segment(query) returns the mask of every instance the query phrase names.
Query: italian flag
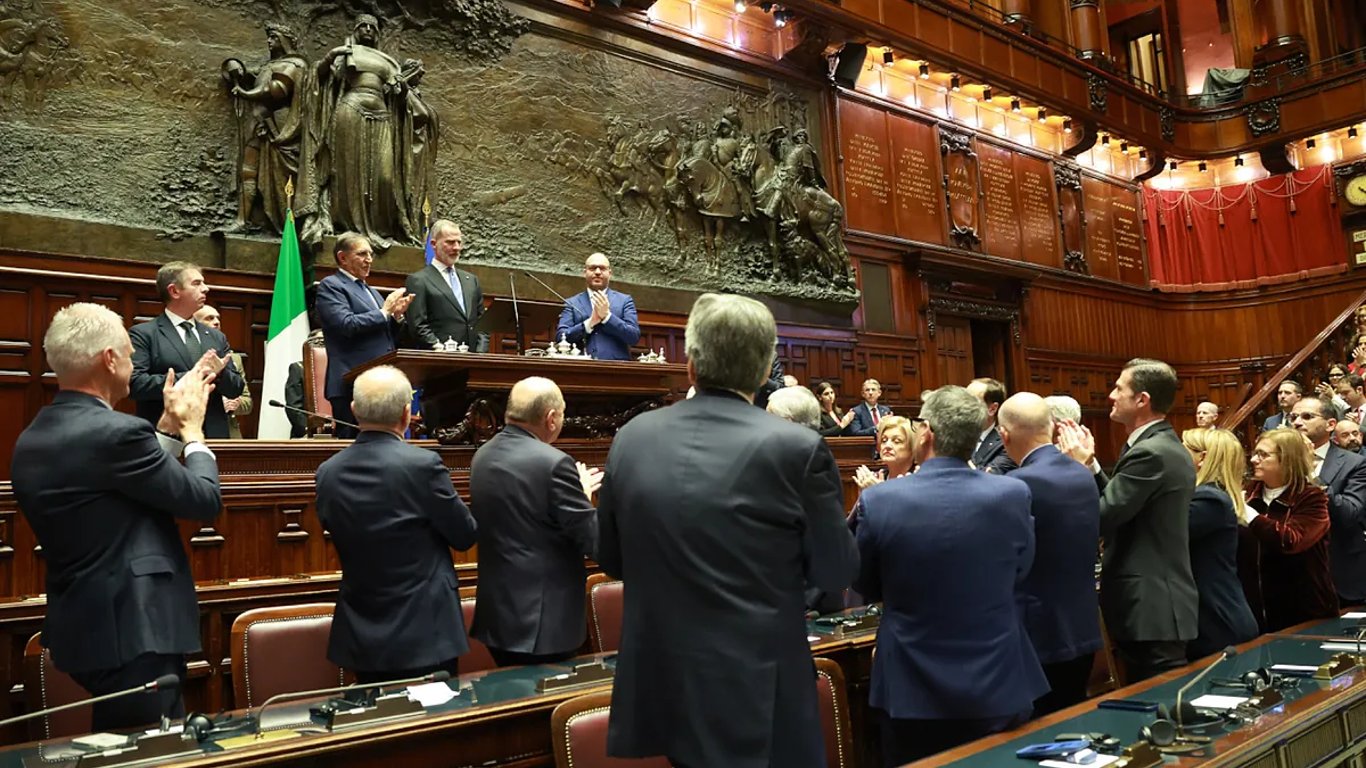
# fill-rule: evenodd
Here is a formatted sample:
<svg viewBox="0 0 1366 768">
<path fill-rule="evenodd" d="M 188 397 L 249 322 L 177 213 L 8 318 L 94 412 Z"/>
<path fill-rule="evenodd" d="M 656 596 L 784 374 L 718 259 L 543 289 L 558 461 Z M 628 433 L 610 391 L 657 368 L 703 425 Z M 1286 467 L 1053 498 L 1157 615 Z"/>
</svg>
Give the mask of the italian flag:
<svg viewBox="0 0 1366 768">
<path fill-rule="evenodd" d="M 302 362 L 303 346 L 307 339 L 309 332 L 299 247 L 293 214 L 290 209 L 283 230 L 271 305 L 268 336 L 265 346 L 264 371 L 261 403 L 258 433 L 259 439 L 288 440 L 290 435 L 290 426 L 285 409 L 267 406 L 273 400 L 288 404 L 285 393 L 290 364 Z"/>
</svg>

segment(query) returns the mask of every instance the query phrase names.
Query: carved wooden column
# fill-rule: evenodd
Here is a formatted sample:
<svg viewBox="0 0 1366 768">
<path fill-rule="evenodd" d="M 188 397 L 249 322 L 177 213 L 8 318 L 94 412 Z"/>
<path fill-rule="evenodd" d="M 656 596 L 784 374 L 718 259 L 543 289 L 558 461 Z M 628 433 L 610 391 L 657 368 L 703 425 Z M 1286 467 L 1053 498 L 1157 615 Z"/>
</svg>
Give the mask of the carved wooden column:
<svg viewBox="0 0 1366 768">
<path fill-rule="evenodd" d="M 1006 24 L 1018 25 L 1022 27 L 1029 27 L 1033 25 L 1032 12 L 1032 0 L 1003 0 L 1001 8 Z"/>
<path fill-rule="evenodd" d="M 1073 31 L 1073 44 L 1079 51 L 1079 56 L 1084 59 L 1102 56 L 1104 49 L 1105 32 L 1102 27 L 1099 0 L 1069 0 Z"/>
</svg>

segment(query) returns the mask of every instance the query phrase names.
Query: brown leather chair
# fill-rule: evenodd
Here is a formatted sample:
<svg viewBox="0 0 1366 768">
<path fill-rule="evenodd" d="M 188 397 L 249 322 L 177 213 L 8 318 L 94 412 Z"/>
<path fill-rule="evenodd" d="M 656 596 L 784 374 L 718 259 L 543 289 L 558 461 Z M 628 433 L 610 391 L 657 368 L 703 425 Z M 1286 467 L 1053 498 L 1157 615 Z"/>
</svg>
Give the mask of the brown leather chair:
<svg viewBox="0 0 1366 768">
<path fill-rule="evenodd" d="M 461 605 L 469 646 L 469 652 L 458 659 L 458 668 L 460 673 L 464 674 L 494 669 L 497 665 L 485 644 L 468 634 L 472 626 L 476 601 L 475 596 L 461 598 Z"/>
<path fill-rule="evenodd" d="M 24 679 L 26 704 L 29 713 L 89 698 L 89 693 L 68 676 L 53 665 L 49 651 L 41 645 L 41 632 L 29 638 L 24 651 Z M 28 721 L 29 738 L 33 740 L 48 739 L 90 733 L 92 726 L 92 710 L 88 707 L 81 707 L 41 717 Z"/>
<path fill-rule="evenodd" d="M 613 580 L 605 574 L 597 573 L 589 576 L 586 583 L 588 608 L 589 634 L 592 651 L 596 653 L 618 651 L 622 627 L 623 605 L 623 586 L 621 581 Z"/>
<path fill-rule="evenodd" d="M 230 635 L 234 707 L 258 707 L 270 697 L 282 693 L 328 688 L 347 684 L 343 670 L 326 658 L 334 608 L 333 603 L 314 603 L 253 609 L 243 613 L 233 623 Z"/>
<path fill-rule="evenodd" d="M 818 657 L 814 659 L 817 675 L 817 693 L 828 768 L 851 768 L 857 764 L 854 753 L 851 721 L 844 676 L 841 668 L 837 663 L 829 659 Z"/>
<path fill-rule="evenodd" d="M 304 408 L 326 417 L 332 417 L 331 403 L 325 396 L 325 387 L 327 367 L 327 354 L 322 334 L 313 334 L 304 342 L 302 362 L 304 377 Z M 314 434 L 333 431 L 332 421 L 309 415 L 306 434 Z"/>
</svg>

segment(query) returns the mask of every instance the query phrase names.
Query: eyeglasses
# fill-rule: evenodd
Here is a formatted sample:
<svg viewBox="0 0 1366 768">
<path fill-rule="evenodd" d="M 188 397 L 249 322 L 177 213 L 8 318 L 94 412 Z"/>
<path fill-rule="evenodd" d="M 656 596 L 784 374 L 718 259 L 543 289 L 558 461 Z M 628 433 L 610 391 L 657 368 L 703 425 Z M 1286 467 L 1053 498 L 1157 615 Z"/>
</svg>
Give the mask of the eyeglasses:
<svg viewBox="0 0 1366 768">
<path fill-rule="evenodd" d="M 1254 450 L 1252 454 L 1253 458 L 1264 459 L 1271 458 L 1279 455 L 1277 452 L 1266 452 L 1259 450 Z"/>
</svg>

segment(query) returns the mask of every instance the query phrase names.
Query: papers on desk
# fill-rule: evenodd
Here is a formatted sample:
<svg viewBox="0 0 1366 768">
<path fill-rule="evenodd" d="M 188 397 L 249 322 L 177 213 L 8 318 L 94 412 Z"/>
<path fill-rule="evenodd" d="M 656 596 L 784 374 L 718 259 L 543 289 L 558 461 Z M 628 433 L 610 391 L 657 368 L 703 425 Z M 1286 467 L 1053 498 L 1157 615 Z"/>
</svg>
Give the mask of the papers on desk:
<svg viewBox="0 0 1366 768">
<path fill-rule="evenodd" d="M 1318 671 L 1318 667 L 1313 665 L 1273 664 L 1270 668 L 1272 672 L 1279 674 L 1297 677 L 1311 677 Z"/>
<path fill-rule="evenodd" d="M 1337 652 L 1350 652 L 1355 653 L 1359 646 L 1366 650 L 1366 642 L 1359 644 L 1354 641 L 1331 641 L 1323 643 L 1319 646 L 1321 650 Z"/>
<path fill-rule="evenodd" d="M 1189 702 L 1192 706 L 1198 709 L 1220 711 L 1231 710 L 1248 701 L 1250 697 L 1212 694 L 1205 694 Z"/>
<path fill-rule="evenodd" d="M 425 708 L 441 705 L 449 701 L 459 694 L 445 682 L 434 682 L 424 684 L 408 686 L 407 691 L 409 697 Z"/>
<path fill-rule="evenodd" d="M 1120 756 L 1101 754 L 1097 754 L 1094 760 L 1088 763 L 1082 764 L 1090 768 L 1100 768 L 1104 766 L 1112 764 L 1120 760 Z M 1044 760 L 1037 763 L 1037 765 L 1046 768 L 1078 768 L 1078 763 L 1069 762 L 1062 760 Z"/>
<path fill-rule="evenodd" d="M 1341 619 L 1350 619 L 1355 620 L 1366 619 L 1366 612 L 1360 611 L 1353 611 L 1342 614 Z"/>
</svg>

